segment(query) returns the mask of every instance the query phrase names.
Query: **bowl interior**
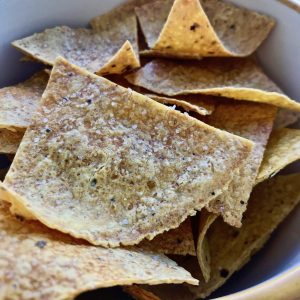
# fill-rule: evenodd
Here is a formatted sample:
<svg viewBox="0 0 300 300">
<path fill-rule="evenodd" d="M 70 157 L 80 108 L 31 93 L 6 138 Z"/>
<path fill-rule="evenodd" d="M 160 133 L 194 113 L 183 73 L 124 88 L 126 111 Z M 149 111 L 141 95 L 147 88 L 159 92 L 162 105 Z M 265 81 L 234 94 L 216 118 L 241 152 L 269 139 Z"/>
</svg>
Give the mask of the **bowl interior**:
<svg viewBox="0 0 300 300">
<path fill-rule="evenodd" d="M 18 62 L 22 55 L 10 46 L 11 41 L 56 25 L 87 26 L 89 20 L 93 17 L 108 10 L 123 0 L 62 0 L 58 1 L 38 0 L 11 0 L 9 1 L 0 1 L 0 18 L 1 22 L 0 31 L 0 88 L 15 83 L 25 79 L 37 69 L 42 67 L 38 64 L 22 63 Z M 299 14 L 275 0 L 231 0 L 235 3 L 273 16 L 277 21 L 277 26 L 268 39 L 260 48 L 258 54 L 261 62 L 269 75 L 291 98 L 300 100 L 300 86 L 299 82 L 300 74 L 300 40 L 299 36 L 300 20 Z M 300 237 L 299 233 L 300 223 L 300 206 L 283 222 L 263 250 L 258 253 L 242 270 L 234 275 L 225 286 L 216 292 L 213 296 L 223 296 L 255 285 L 273 277 L 290 268 L 300 264 Z M 105 299 L 113 299 L 120 294 L 120 289 L 116 288 L 113 293 L 108 295 L 106 291 L 101 292 Z M 287 171 L 300 171 L 300 164 L 294 164 Z M 125 295 L 121 295 L 122 299 L 130 299 Z M 97 291 L 96 299 L 100 296 Z"/>
</svg>

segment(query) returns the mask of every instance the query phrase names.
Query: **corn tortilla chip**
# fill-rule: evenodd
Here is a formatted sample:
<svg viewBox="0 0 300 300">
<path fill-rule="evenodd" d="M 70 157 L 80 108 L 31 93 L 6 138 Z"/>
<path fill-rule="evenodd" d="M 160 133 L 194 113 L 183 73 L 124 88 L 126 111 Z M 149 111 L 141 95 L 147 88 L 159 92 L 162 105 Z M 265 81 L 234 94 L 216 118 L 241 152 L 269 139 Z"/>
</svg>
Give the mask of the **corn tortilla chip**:
<svg viewBox="0 0 300 300">
<path fill-rule="evenodd" d="M 11 168 L 5 179 L 5 184 L 10 194 L 8 201 L 21 204 L 40 221 L 50 227 L 87 240 L 94 244 L 105 246 L 133 245 L 145 238 L 151 239 L 162 232 L 179 226 L 189 215 L 193 215 L 210 201 L 226 189 L 234 171 L 249 155 L 253 147 L 252 142 L 217 129 L 169 108 L 133 91 L 122 87 L 73 65 L 62 58 L 58 58 L 52 72 L 40 106 L 32 124 L 27 130 Z"/>
<path fill-rule="evenodd" d="M 12 131 L 5 129 L 0 129 L 0 153 L 11 154 L 15 154 L 20 144 L 24 134 L 24 132 L 20 131 Z"/>
<path fill-rule="evenodd" d="M 287 127 L 293 124 L 299 120 L 300 118 L 300 113 L 296 111 L 292 111 L 287 109 L 279 109 L 277 113 L 276 120 L 275 118 L 274 124 L 274 128 L 282 128 Z"/>
<path fill-rule="evenodd" d="M 193 279 L 189 273 L 165 256 L 140 250 L 112 249 L 107 249 L 86 244 L 80 240 L 76 240 L 47 228 L 35 221 L 25 221 L 20 218 L 13 217 L 2 201 L 0 211 L 0 234 L 1 238 L 0 265 L 1 282 L 3 289 L 3 299 L 70 299 L 82 292 L 98 288 L 113 286 L 121 284 L 129 285 L 136 282 L 154 284 L 172 282 L 176 283 L 187 282 L 195 285 L 198 281 Z"/>
<path fill-rule="evenodd" d="M 170 0 L 166 1 L 156 1 L 135 9 L 148 45 L 152 52 L 164 53 L 166 55 L 176 56 L 176 55 L 189 57 L 222 56 L 247 56 L 253 53 L 269 34 L 275 24 L 274 20 L 267 16 L 242 8 L 238 7 L 226 2 L 218 0 Z"/>
<path fill-rule="evenodd" d="M 31 36 L 18 40 L 14 41 L 12 45 L 27 55 L 32 57 L 39 61 L 48 65 L 53 65 L 57 56 L 62 56 L 75 64 L 99 75 L 110 73 L 117 74 L 128 71 L 140 66 L 139 59 L 135 53 L 130 42 L 125 40 L 119 41 L 114 41 L 114 31 L 94 31 L 90 29 L 80 28 L 75 29 L 65 26 L 61 26 L 48 29 L 40 33 L 36 33 Z"/>
<path fill-rule="evenodd" d="M 19 130 L 25 130 L 30 123 L 33 114 L 36 110 L 38 106 L 43 92 L 46 87 L 48 80 L 48 75 L 44 71 L 40 71 L 27 80 L 23 82 L 16 85 L 7 87 L 0 89 L 0 128 L 6 128 L 14 131 Z"/>
<path fill-rule="evenodd" d="M 144 240 L 136 247 L 146 250 L 154 251 L 160 253 L 166 254 L 181 255 L 190 255 L 195 256 L 196 254 L 192 230 L 191 220 L 189 218 L 185 221 L 177 228 L 156 236 L 153 240 L 149 241 L 150 240 Z"/>
<path fill-rule="evenodd" d="M 186 111 L 188 112 L 192 111 L 197 113 L 200 115 L 210 115 L 213 111 L 215 106 L 214 99 L 213 97 L 202 97 L 198 95 L 190 95 L 178 97 L 181 99 L 166 97 L 154 94 L 148 94 L 146 93 L 145 95 L 150 98 L 161 103 L 166 104 L 174 105 L 182 108 Z"/>
<path fill-rule="evenodd" d="M 226 224 L 219 217 L 210 228 L 207 236 L 211 253 L 211 278 L 209 282 L 205 284 L 194 257 L 181 258 L 180 265 L 189 270 L 194 277 L 200 279 L 199 286 L 194 287 L 186 285 L 177 286 L 169 285 L 150 286 L 146 285 L 138 286 L 134 286 L 136 299 L 143 300 L 148 298 L 143 298 L 143 294 L 139 289 L 145 289 L 152 298 L 147 299 L 164 300 L 175 300 L 179 299 L 194 300 L 207 297 L 215 290 L 226 282 L 231 275 L 247 263 L 253 254 L 260 250 L 275 229 L 293 209 L 300 201 L 300 174 L 293 174 L 285 176 L 279 176 L 259 184 L 254 190 L 251 196 L 243 225 L 239 230 Z M 131 293 L 131 287 L 127 287 L 126 291 Z M 176 298 L 178 294 L 180 297 Z"/>
<path fill-rule="evenodd" d="M 276 113 L 276 107 L 263 104 L 234 102 L 227 103 L 226 101 L 221 104 L 217 105 L 213 114 L 206 117 L 206 122 L 213 126 L 243 137 L 252 140 L 255 144 L 253 151 L 246 161 L 234 175 L 234 177 L 227 190 L 210 202 L 206 207 L 209 211 L 217 214 L 221 214 L 225 222 L 233 226 L 240 227 L 243 214 L 246 209 L 248 200 L 256 179 L 268 139 L 272 129 L 273 123 Z"/>
<path fill-rule="evenodd" d="M 197 257 L 202 274 L 205 281 L 206 282 L 208 282 L 210 278 L 210 268 L 211 260 L 209 246 L 208 241 L 206 237 L 206 234 L 208 230 L 218 216 L 214 214 L 210 213 L 205 210 L 200 211 L 199 222 L 199 226 L 198 230 L 199 230 L 198 238 L 196 248 Z"/>
<path fill-rule="evenodd" d="M 245 100 L 265 103 L 298 111 L 300 111 L 300 104 L 286 96 L 282 92 L 263 72 L 256 62 L 251 58 L 229 58 L 225 59 L 217 58 L 207 58 L 200 61 L 175 61 L 159 59 L 155 59 L 134 73 L 125 77 L 132 84 L 140 86 L 158 94 L 173 96 L 185 94 L 204 94 L 227 97 L 237 100 Z"/>
<path fill-rule="evenodd" d="M 258 175 L 256 179 L 256 183 L 261 182 L 272 176 L 273 176 L 286 166 L 295 161 L 300 159 L 300 130 L 296 129 L 282 128 L 283 129 L 278 129 L 272 132 L 270 139 L 268 143 L 260 169 Z"/>
</svg>

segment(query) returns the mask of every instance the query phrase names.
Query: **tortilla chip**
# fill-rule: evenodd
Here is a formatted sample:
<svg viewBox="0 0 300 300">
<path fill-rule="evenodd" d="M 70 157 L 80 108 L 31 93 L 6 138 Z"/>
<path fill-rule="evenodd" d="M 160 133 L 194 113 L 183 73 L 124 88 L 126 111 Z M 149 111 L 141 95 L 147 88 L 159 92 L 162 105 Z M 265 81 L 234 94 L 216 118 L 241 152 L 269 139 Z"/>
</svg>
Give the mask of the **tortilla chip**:
<svg viewBox="0 0 300 300">
<path fill-rule="evenodd" d="M 109 30 L 100 32 L 82 28 L 73 29 L 66 26 L 61 26 L 48 29 L 40 33 L 36 33 L 31 36 L 18 40 L 14 41 L 12 45 L 27 55 L 32 57 L 41 62 L 48 65 L 53 65 L 57 56 L 62 56 L 75 64 L 99 75 L 110 73 L 117 74 L 133 69 L 140 66 L 139 59 L 135 53 L 129 41 L 123 40 L 115 40 L 115 35 L 114 30 Z"/>
<path fill-rule="evenodd" d="M 48 80 L 48 75 L 44 71 L 40 71 L 27 80 L 23 82 L 13 86 L 7 87 L 0 89 L 0 128 L 6 128 L 14 131 L 19 130 L 25 130 L 30 123 L 32 116 L 36 110 L 39 104 L 42 94 L 46 87 Z"/>
<path fill-rule="evenodd" d="M 0 129 L 0 153 L 11 154 L 12 154 L 16 153 L 19 146 L 23 137 L 24 133 L 25 132 L 17 131 L 12 131 L 5 129 Z"/>
<path fill-rule="evenodd" d="M 9 212 L 6 205 L 1 202 L 0 214 L 1 260 L 0 272 L 3 276 L 1 281 L 4 299 L 70 299 L 85 291 L 103 287 L 108 287 L 122 284 L 129 285 L 133 283 L 144 283 L 155 284 L 171 282 L 177 283 L 186 282 L 196 284 L 197 280 L 193 279 L 189 273 L 165 256 L 140 250 L 108 249 L 88 245 L 80 240 L 76 240 L 47 228 L 35 221 L 25 221 L 20 218 L 13 217 Z"/>
<path fill-rule="evenodd" d="M 153 240 L 149 241 L 150 240 L 143 240 L 137 247 L 146 250 L 154 251 L 156 252 L 165 254 L 186 255 L 190 255 L 195 256 L 196 254 L 192 230 L 191 220 L 189 218 L 185 221 L 177 228 L 156 236 Z"/>
<path fill-rule="evenodd" d="M 283 129 L 278 129 L 272 132 L 271 136 L 266 149 L 264 156 L 263 161 L 260 167 L 259 173 L 256 179 L 256 183 L 262 182 L 268 178 L 273 176 L 286 166 L 300 159 L 300 129 L 295 129 L 281 128 Z"/>
<path fill-rule="evenodd" d="M 249 155 L 254 144 L 247 140 L 217 129 L 156 102 L 131 90 L 119 86 L 103 78 L 70 64 L 62 58 L 58 58 L 51 74 L 50 79 L 33 123 L 28 128 L 5 182 L 10 195 L 3 197 L 12 203 L 20 203 L 40 221 L 50 227 L 87 240 L 94 244 L 105 246 L 133 245 L 145 238 L 151 239 L 160 233 L 179 226 L 189 215 L 193 215 L 215 197 L 222 193 L 227 187 L 234 171 Z"/>
<path fill-rule="evenodd" d="M 256 179 L 260 167 L 267 142 L 272 129 L 273 123 L 276 113 L 276 108 L 268 105 L 263 104 L 234 102 L 225 102 L 217 106 L 212 115 L 205 118 L 206 122 L 213 126 L 243 137 L 255 142 L 255 146 L 251 154 L 246 161 L 234 175 L 234 177 L 227 190 L 210 202 L 206 207 L 209 211 L 217 214 L 221 214 L 225 222 L 233 226 L 240 227 L 243 214 L 246 209 L 248 200 Z"/>
<path fill-rule="evenodd" d="M 196 249 L 198 262 L 205 282 L 208 282 L 210 278 L 210 271 L 211 273 L 210 266 L 211 262 L 210 251 L 208 241 L 206 237 L 206 234 L 208 230 L 213 223 L 217 218 L 218 216 L 214 214 L 210 213 L 205 210 L 200 211 L 199 224 L 199 231 Z"/>
<path fill-rule="evenodd" d="M 194 57 L 219 56 L 247 56 L 253 53 L 266 38 L 275 24 L 274 20 L 267 16 L 218 0 L 170 0 L 166 1 L 156 1 L 135 9 L 148 45 L 152 52 L 164 53 L 165 55 Z"/>
<path fill-rule="evenodd" d="M 198 113 L 196 114 L 205 115 L 209 115 L 213 112 L 215 105 L 214 98 L 212 97 L 204 97 L 197 95 L 190 95 L 178 97 L 181 99 L 166 97 L 154 94 L 150 94 L 146 93 L 145 95 L 150 98 L 160 103 L 174 105 L 182 108 L 183 109 L 188 112 L 192 111 Z"/>
<path fill-rule="evenodd" d="M 279 109 L 275 120 L 274 123 L 274 128 L 282 128 L 287 127 L 293 124 L 299 120 L 300 118 L 300 113 L 295 111 L 293 111 L 286 109 Z"/>
<path fill-rule="evenodd" d="M 194 277 L 200 279 L 199 286 L 194 287 L 186 285 L 175 286 L 171 285 L 150 286 L 146 285 L 139 286 L 135 286 L 134 289 L 145 289 L 159 300 L 175 300 L 180 299 L 193 300 L 206 297 L 228 280 L 232 274 L 238 270 L 247 263 L 253 254 L 260 250 L 275 229 L 293 209 L 300 201 L 300 174 L 294 174 L 285 176 L 279 176 L 262 183 L 255 188 L 251 196 L 245 218 L 242 228 L 238 229 L 232 227 L 224 223 L 220 218 L 216 220 L 210 228 L 207 236 L 209 243 L 211 254 L 211 280 L 206 284 L 203 279 L 194 257 L 181 258 L 181 265 L 192 273 Z M 148 299 L 141 296 L 135 299 Z M 127 291 L 131 292 L 131 287 L 127 287 Z M 177 295 L 181 295 L 181 298 L 176 298 Z M 136 291 L 135 294 L 142 295 Z"/>
<path fill-rule="evenodd" d="M 132 84 L 140 86 L 158 94 L 173 96 L 185 94 L 205 94 L 230 98 L 237 100 L 245 100 L 265 103 L 300 111 L 300 104 L 292 100 L 288 97 L 265 75 L 261 69 L 252 58 L 229 58 L 225 59 L 217 58 L 207 58 L 200 61 L 175 61 L 159 59 L 155 59 L 134 73 L 125 77 Z"/>
</svg>

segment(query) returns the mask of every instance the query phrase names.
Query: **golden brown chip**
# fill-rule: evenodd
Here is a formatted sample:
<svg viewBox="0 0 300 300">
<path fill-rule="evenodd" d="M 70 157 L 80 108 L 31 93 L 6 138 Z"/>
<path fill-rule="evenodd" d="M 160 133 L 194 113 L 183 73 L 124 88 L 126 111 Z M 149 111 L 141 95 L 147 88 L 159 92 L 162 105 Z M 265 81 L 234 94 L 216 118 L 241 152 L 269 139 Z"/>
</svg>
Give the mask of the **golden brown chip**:
<svg viewBox="0 0 300 300">
<path fill-rule="evenodd" d="M 208 241 L 206 235 L 208 230 L 218 216 L 214 214 L 210 213 L 205 210 L 200 211 L 199 222 L 199 226 L 198 230 L 199 230 L 198 238 L 196 248 L 197 257 L 202 274 L 205 281 L 206 282 L 208 282 L 210 278 L 210 271 L 211 273 L 210 266 L 211 262 L 210 251 Z"/>
<path fill-rule="evenodd" d="M 207 58 L 200 61 L 176 61 L 156 59 L 147 64 L 136 72 L 125 77 L 131 83 L 140 86 L 158 94 L 173 96 L 185 94 L 204 94 L 227 97 L 237 100 L 245 100 L 270 104 L 281 107 L 288 108 L 292 110 L 300 111 L 300 104 L 292 100 L 281 91 L 263 72 L 256 62 L 251 58 L 229 58 L 225 59 L 219 58 Z"/>
<path fill-rule="evenodd" d="M 254 253 L 260 250 L 275 229 L 300 201 L 300 174 L 294 174 L 285 176 L 279 176 L 259 184 L 254 190 L 251 196 L 243 225 L 239 230 L 224 223 L 221 218 L 217 219 L 210 228 L 207 236 L 211 253 L 211 278 L 209 282 L 205 283 L 196 261 L 196 257 L 190 257 L 177 259 L 177 263 L 189 270 L 194 277 L 200 279 L 199 286 L 179 285 L 167 285 L 151 286 L 147 285 L 137 286 L 133 286 L 134 292 L 136 299 L 174 300 L 180 299 L 193 300 L 206 297 L 219 287 L 225 283 L 231 275 L 245 265 Z M 145 298 L 141 289 L 146 289 L 149 298 Z M 127 287 L 126 291 L 131 293 L 131 287 Z"/>
<path fill-rule="evenodd" d="M 148 45 L 153 54 L 157 51 L 160 54 L 183 57 L 184 56 L 192 58 L 211 56 L 247 56 L 253 53 L 269 34 L 275 23 L 270 17 L 242 8 L 220 0 L 169 0 L 165 1 L 158 1 L 152 2 L 136 9 L 140 24 Z"/>
<path fill-rule="evenodd" d="M 214 98 L 212 97 L 206 96 L 208 97 L 204 97 L 197 95 L 190 95 L 184 96 L 182 95 L 181 97 L 175 98 L 166 97 L 154 94 L 148 94 L 146 93 L 145 95 L 154 100 L 164 104 L 168 104 L 177 106 L 183 108 L 186 112 L 192 111 L 197 113 L 201 115 L 209 115 L 213 112 L 215 105 Z"/>
<path fill-rule="evenodd" d="M 266 149 L 262 163 L 260 167 L 259 173 L 256 179 L 256 183 L 262 182 L 268 178 L 273 176 L 286 166 L 295 161 L 300 159 L 300 129 L 295 129 L 281 128 L 283 129 L 278 129 L 273 132 L 272 133 Z"/>
<path fill-rule="evenodd" d="M 27 130 L 11 168 L 6 177 L 5 184 L 10 194 L 3 198 L 14 204 L 21 204 L 34 216 L 48 226 L 87 240 L 94 244 L 115 247 L 121 244 L 126 245 L 136 244 L 145 238 L 151 239 L 155 236 L 167 230 L 178 227 L 189 215 L 193 215 L 215 197 L 222 193 L 227 187 L 235 170 L 249 156 L 254 144 L 247 140 L 217 129 L 156 102 L 129 89 L 124 88 L 69 63 L 62 58 L 58 58 L 52 72 L 40 106 L 32 123 Z"/>
<path fill-rule="evenodd" d="M 80 240 L 76 240 L 47 228 L 35 221 L 25 221 L 20 218 L 13 217 L 5 204 L 1 201 L 0 208 L 0 235 L 1 239 L 0 254 L 0 276 L 3 299 L 70 299 L 85 291 L 103 287 L 108 287 L 122 284 L 129 285 L 135 283 L 147 283 L 151 284 L 188 282 L 195 285 L 198 281 L 193 279 L 190 274 L 171 260 L 162 255 L 139 250 L 113 249 L 107 249 L 86 244 Z"/>
<path fill-rule="evenodd" d="M 27 80 L 23 82 L 16 85 L 7 87 L 0 89 L 0 128 L 6 128 L 14 131 L 19 130 L 25 130 L 30 123 L 31 119 L 39 104 L 43 92 L 46 87 L 48 80 L 48 75 L 44 71 L 40 71 Z M 2 142 L 0 145 L 2 146 Z"/>
<path fill-rule="evenodd" d="M 255 146 L 251 154 L 248 159 L 239 169 L 234 175 L 233 179 L 229 186 L 228 190 L 224 192 L 209 203 L 206 207 L 209 211 L 217 214 L 221 214 L 225 221 L 233 226 L 240 227 L 243 214 L 246 209 L 249 197 L 255 182 L 269 136 L 271 132 L 277 108 L 263 104 L 240 102 L 225 102 L 222 104 L 217 105 L 213 114 L 204 119 L 211 125 L 251 140 L 255 142 Z"/>
<path fill-rule="evenodd" d="M 20 131 L 12 131 L 5 129 L 0 129 L 0 153 L 11 154 L 15 154 L 20 144 L 24 134 L 24 132 Z"/>
<path fill-rule="evenodd" d="M 282 128 L 287 127 L 293 124 L 299 120 L 300 118 L 300 113 L 297 111 L 293 111 L 286 109 L 279 109 L 275 120 L 274 123 L 274 128 Z"/>
<path fill-rule="evenodd" d="M 149 241 L 150 240 L 143 240 L 140 244 L 139 242 L 138 248 L 145 250 L 155 251 L 156 252 L 165 254 L 182 255 L 190 255 L 195 256 L 196 254 L 192 230 L 191 220 L 187 219 L 177 228 L 156 236 L 153 240 Z"/>
<path fill-rule="evenodd" d="M 32 57 L 48 65 L 53 65 L 56 57 L 61 56 L 67 59 L 72 63 L 85 68 L 100 75 L 109 73 L 118 74 L 125 72 L 140 66 L 139 58 L 134 51 L 130 42 L 125 39 L 115 40 L 115 29 L 103 31 L 94 31 L 90 29 L 79 28 L 73 29 L 66 26 L 61 26 L 48 29 L 40 33 L 36 33 L 31 36 L 18 40 L 14 41 L 12 45 L 27 55 Z M 133 19 L 134 25 L 137 20 Z"/>
</svg>

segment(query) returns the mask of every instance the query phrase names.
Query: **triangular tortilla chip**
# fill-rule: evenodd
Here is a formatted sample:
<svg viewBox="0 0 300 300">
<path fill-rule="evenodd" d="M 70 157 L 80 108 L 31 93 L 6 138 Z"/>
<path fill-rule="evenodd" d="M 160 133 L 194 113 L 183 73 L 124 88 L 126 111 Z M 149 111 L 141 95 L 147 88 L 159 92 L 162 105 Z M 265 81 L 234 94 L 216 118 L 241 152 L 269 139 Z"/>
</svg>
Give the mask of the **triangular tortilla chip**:
<svg viewBox="0 0 300 300">
<path fill-rule="evenodd" d="M 89 29 L 81 28 L 72 29 L 66 26 L 61 26 L 48 29 L 40 33 L 36 33 L 31 36 L 18 40 L 14 41 L 12 45 L 27 55 L 32 57 L 48 65 L 53 65 L 57 56 L 62 56 L 71 62 L 90 71 L 100 75 L 106 73 L 119 74 L 130 70 L 140 66 L 139 59 L 135 53 L 129 41 L 124 40 L 118 41 L 114 39 L 115 34 L 113 30 L 100 32 Z"/>
<path fill-rule="evenodd" d="M 217 218 L 218 216 L 214 214 L 210 213 L 205 210 L 200 211 L 199 222 L 199 226 L 198 230 L 199 230 L 198 238 L 196 248 L 197 257 L 202 274 L 205 281 L 206 282 L 208 282 L 210 278 L 210 274 L 211 270 L 210 267 L 211 263 L 211 259 L 209 245 L 206 235 L 207 232 L 210 227 Z"/>
<path fill-rule="evenodd" d="M 245 215 L 245 220 L 241 229 L 236 229 L 224 223 L 220 218 L 214 222 L 207 234 L 211 253 L 211 278 L 209 282 L 205 283 L 198 266 L 195 257 L 180 258 L 181 262 L 176 262 L 191 272 L 194 277 L 200 279 L 199 286 L 177 285 L 166 285 L 152 286 L 146 285 L 133 287 L 136 299 L 143 300 L 149 299 L 162 300 L 194 300 L 206 297 L 228 280 L 231 275 L 247 263 L 253 254 L 260 250 L 275 229 L 293 209 L 300 201 L 300 174 L 294 174 L 285 176 L 279 176 L 264 182 L 256 187 L 249 202 L 249 207 Z M 145 289 L 152 298 L 145 298 L 141 289 Z M 126 291 L 131 293 L 131 287 L 127 287 Z"/>
<path fill-rule="evenodd" d="M 200 61 L 176 61 L 156 59 L 147 64 L 136 72 L 125 77 L 131 83 L 142 87 L 159 94 L 170 96 L 185 94 L 204 94 L 227 97 L 237 100 L 245 100 L 265 103 L 298 111 L 300 111 L 300 104 L 292 100 L 281 91 L 263 72 L 256 62 L 251 58 L 229 58 L 225 59 L 217 58 L 207 58 Z"/>
<path fill-rule="evenodd" d="M 212 97 L 206 96 L 208 97 L 202 97 L 198 95 L 193 95 L 181 96 L 177 98 L 174 98 L 166 97 L 154 94 L 150 94 L 146 93 L 145 95 L 154 100 L 164 104 L 174 105 L 180 107 L 186 111 L 189 112 L 191 111 L 201 115 L 209 115 L 213 112 L 215 105 L 214 98 Z"/>
<path fill-rule="evenodd" d="M 149 241 L 150 240 L 144 240 L 136 247 L 146 250 L 154 251 L 160 253 L 166 254 L 181 255 L 190 255 L 195 256 L 196 254 L 192 230 L 191 220 L 187 219 L 177 228 L 156 236 L 153 240 Z"/>
<path fill-rule="evenodd" d="M 24 134 L 24 132 L 16 131 L 12 131 L 5 129 L 0 129 L 0 153 L 10 154 L 14 154 L 16 153 Z"/>
<path fill-rule="evenodd" d="M 133 245 L 145 238 L 151 239 L 160 233 L 179 226 L 189 215 L 193 215 L 210 201 L 226 189 L 236 168 L 246 160 L 253 148 L 252 142 L 217 129 L 156 102 L 131 90 L 126 89 L 76 66 L 72 65 L 62 58 L 58 58 L 51 74 L 50 79 L 38 110 L 32 123 L 27 130 L 10 170 L 5 179 L 5 184 L 9 194 L 5 193 L 5 199 L 13 203 L 20 203 L 35 217 L 48 226 L 87 240 L 94 244 L 115 247 L 121 245 Z"/>
<path fill-rule="evenodd" d="M 16 85 L 7 87 L 0 89 L 0 128 L 6 128 L 14 131 L 19 130 L 25 130 L 30 123 L 33 114 L 36 110 L 39 104 L 41 97 L 46 86 L 48 81 L 48 75 L 44 71 L 40 71 L 27 80 L 23 82 Z"/>
<path fill-rule="evenodd" d="M 269 34 L 275 23 L 273 19 L 267 16 L 218 0 L 169 0 L 167 1 L 156 1 L 145 5 L 136 9 L 137 15 L 147 42 L 150 49 L 155 50 L 166 55 L 177 56 L 197 57 L 214 56 L 247 56 L 253 53 Z"/>
<path fill-rule="evenodd" d="M 86 244 L 80 240 L 75 240 L 47 228 L 35 221 L 25 221 L 20 218 L 16 218 L 11 215 L 5 204 L 1 201 L 0 208 L 0 234 L 1 238 L 0 253 L 0 274 L 3 299 L 71 299 L 80 293 L 85 291 L 103 287 L 108 287 L 122 284 L 129 285 L 133 283 L 144 283 L 155 284 L 171 282 L 177 283 L 184 282 L 196 284 L 197 280 L 193 279 L 189 273 L 165 256 L 139 250 L 113 249 L 107 249 Z"/>
<path fill-rule="evenodd" d="M 222 129 L 251 140 L 255 142 L 255 146 L 247 161 L 243 164 L 235 175 L 227 190 L 208 204 L 207 209 L 211 212 L 222 215 L 224 221 L 233 226 L 240 227 L 243 214 L 246 209 L 248 200 L 256 179 L 268 139 L 272 129 L 273 123 L 276 113 L 276 108 L 268 105 L 251 103 L 224 102 L 216 107 L 214 113 L 205 119 L 207 123 L 215 127 Z"/>
<path fill-rule="evenodd" d="M 277 113 L 276 120 L 275 118 L 274 124 L 274 128 L 282 128 L 287 127 L 293 124 L 299 120 L 300 118 L 300 113 L 296 111 L 292 111 L 287 109 L 279 109 Z"/>
<path fill-rule="evenodd" d="M 271 136 L 266 149 L 262 163 L 260 167 L 259 173 L 256 179 L 256 183 L 261 182 L 272 176 L 273 176 L 286 166 L 300 159 L 300 129 L 295 129 L 281 128 L 283 129 L 278 129 L 272 132 Z"/>
</svg>

